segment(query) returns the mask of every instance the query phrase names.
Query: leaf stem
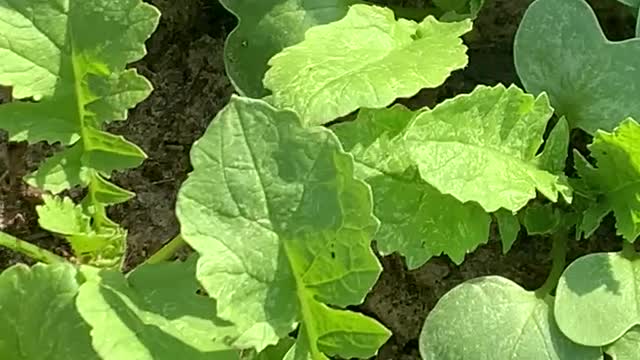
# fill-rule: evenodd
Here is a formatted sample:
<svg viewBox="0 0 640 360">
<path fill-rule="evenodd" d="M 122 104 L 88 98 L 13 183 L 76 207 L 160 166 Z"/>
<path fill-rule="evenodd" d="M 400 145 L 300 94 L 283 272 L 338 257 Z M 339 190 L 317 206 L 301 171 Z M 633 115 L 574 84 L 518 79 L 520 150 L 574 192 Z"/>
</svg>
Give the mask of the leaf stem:
<svg viewBox="0 0 640 360">
<path fill-rule="evenodd" d="M 163 262 L 168 260 L 172 258 L 175 254 L 178 251 L 187 245 L 183 237 L 179 234 L 164 245 L 142 264 L 155 264 Z"/>
<path fill-rule="evenodd" d="M 17 238 L 0 230 L 0 246 L 3 246 L 15 251 L 23 254 L 35 260 L 49 264 L 57 263 L 66 261 L 64 258 L 38 246 Z"/>
<path fill-rule="evenodd" d="M 544 283 L 536 292 L 537 296 L 544 299 L 556 286 L 565 267 L 566 263 L 567 246 L 568 238 L 566 231 L 560 231 L 551 236 L 552 242 L 552 248 L 551 252 L 552 260 L 552 268 L 547 278 Z"/>
</svg>

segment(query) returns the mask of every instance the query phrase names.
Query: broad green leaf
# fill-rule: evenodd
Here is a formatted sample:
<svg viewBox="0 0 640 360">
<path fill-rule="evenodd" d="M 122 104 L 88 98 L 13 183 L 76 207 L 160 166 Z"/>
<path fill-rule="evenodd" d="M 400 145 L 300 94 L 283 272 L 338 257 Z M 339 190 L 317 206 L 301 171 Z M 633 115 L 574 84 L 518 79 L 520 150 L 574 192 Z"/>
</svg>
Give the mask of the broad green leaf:
<svg viewBox="0 0 640 360">
<path fill-rule="evenodd" d="M 76 268 L 66 262 L 52 265 L 37 264 L 31 268 L 20 263 L 4 271 L 0 276 L 0 358 L 5 359 L 36 360 L 85 360 L 100 359 L 91 346 L 90 329 L 80 316 L 75 307 L 75 299 L 78 289 Z"/>
<path fill-rule="evenodd" d="M 126 69 L 126 65 L 139 59 L 145 54 L 144 42 L 154 30 L 158 22 L 159 14 L 155 8 L 138 0 L 71 0 L 67 1 L 37 0 L 10 1 L 2 0 L 0 4 L 0 34 L 12 34 L 0 38 L 0 85 L 12 87 L 14 98 L 35 100 L 14 102 L 0 106 L 0 128 L 7 130 L 12 140 L 59 142 L 71 146 L 62 153 L 50 158 L 31 178 L 31 184 L 56 193 L 77 185 L 87 185 L 91 172 L 108 178 L 112 170 L 120 170 L 139 165 L 145 158 L 144 152 L 138 147 L 122 138 L 99 130 L 105 122 L 125 119 L 128 110 L 147 97 L 151 90 L 151 84 L 135 71 Z"/>
<path fill-rule="evenodd" d="M 502 209 L 494 213 L 497 221 L 503 249 L 503 254 L 506 254 L 511 248 L 513 244 L 516 240 L 521 228 L 521 225 L 516 215 L 511 212 Z"/>
<path fill-rule="evenodd" d="M 375 6 L 353 5 L 345 17 L 336 22 L 311 28 L 305 35 L 305 40 L 284 50 L 269 60 L 270 68 L 265 75 L 264 85 L 274 93 L 270 100 L 277 107 L 291 109 L 298 113 L 306 125 L 323 124 L 350 113 L 362 107 L 382 108 L 392 103 L 396 98 L 414 96 L 421 88 L 432 88 L 441 85 L 452 71 L 464 67 L 467 63 L 466 48 L 459 37 L 472 29 L 470 20 L 452 23 L 443 23 L 430 16 L 419 24 L 405 19 L 396 20 L 391 10 Z"/>
<path fill-rule="evenodd" d="M 227 75 L 239 93 L 245 96 L 256 98 L 260 98 L 268 94 L 262 83 L 263 77 L 268 68 L 267 63 L 269 59 L 286 47 L 296 44 L 304 40 L 304 34 L 311 27 L 339 20 L 347 13 L 348 6 L 359 1 L 353 0 L 308 0 L 304 1 L 294 0 L 220 0 L 223 6 L 238 17 L 239 25 L 228 35 L 225 45 L 225 62 Z"/>
<path fill-rule="evenodd" d="M 449 195 L 444 195 L 421 179 L 414 168 L 410 167 L 407 154 L 398 150 L 402 148 L 398 138 L 406 129 L 407 125 L 416 114 L 399 105 L 388 109 L 373 110 L 367 109 L 361 110 L 356 121 L 340 124 L 333 128 L 347 151 L 351 152 L 355 159 L 357 176 L 365 181 L 372 187 L 373 193 L 375 214 L 381 221 L 381 228 L 376 235 L 377 247 L 382 254 L 386 255 L 397 251 L 405 257 L 407 266 L 411 269 L 419 267 L 432 257 L 445 253 L 457 264 L 462 263 L 466 254 L 488 240 L 491 218 L 475 203 L 464 204 Z"/>
<path fill-rule="evenodd" d="M 630 330 L 622 337 L 612 344 L 607 346 L 605 350 L 606 353 L 611 356 L 612 360 L 640 360 L 640 327 L 635 327 Z"/>
<path fill-rule="evenodd" d="M 286 336 L 300 324 L 296 351 L 306 359 L 326 359 L 330 356 L 367 358 L 373 356 L 391 334 L 374 319 L 338 308 L 361 303 L 379 276 L 381 267 L 371 249 L 371 240 L 379 224 L 373 215 L 370 189 L 362 182 L 354 178 L 352 157 L 343 151 L 338 141 L 330 131 L 322 127 L 304 128 L 295 113 L 276 109 L 262 101 L 233 96 L 230 102 L 215 118 L 203 137 L 196 142 L 190 155 L 194 170 L 179 192 L 177 210 L 183 237 L 201 256 L 198 263 L 197 276 L 209 295 L 217 300 L 218 315 L 236 325 L 241 333 L 234 346 L 261 350 Z"/>
<path fill-rule="evenodd" d="M 556 292 L 555 309 L 555 318 L 562 332 L 577 343 L 593 346 L 603 346 L 616 341 L 635 325 L 640 325 L 640 299 L 637 295 L 640 291 L 640 258 L 627 258 L 621 253 L 598 253 L 587 255 L 576 260 L 571 264 L 565 270 L 559 281 Z"/>
<path fill-rule="evenodd" d="M 215 302 L 205 295 L 198 295 L 199 285 L 195 278 L 196 262 L 195 257 L 185 262 L 163 263 L 139 267 L 126 277 L 115 271 L 84 267 L 83 275 L 87 278 L 78 291 L 77 306 L 79 312 L 92 328 L 92 345 L 104 360 L 137 359 L 142 360 L 206 359 L 239 360 L 238 352 L 230 349 L 228 345 L 237 336 L 233 326 L 215 317 Z"/>
<path fill-rule="evenodd" d="M 240 360 L 283 360 L 288 352 L 289 352 L 295 343 L 295 339 L 288 337 L 282 339 L 275 345 L 269 346 L 262 351 L 258 353 L 252 349 L 248 350 L 244 350 L 241 355 Z"/>
<path fill-rule="evenodd" d="M 612 210 L 616 218 L 617 234 L 623 236 L 628 242 L 634 242 L 640 235 L 640 145 L 640 124 L 631 119 L 627 119 L 612 133 L 598 131 L 592 144 L 588 146 L 592 156 L 596 162 L 596 167 L 591 166 L 579 153 L 575 152 L 576 167 L 584 183 L 589 186 L 598 199 L 587 211 L 591 224 L 596 223 Z"/>
<path fill-rule="evenodd" d="M 565 360 L 574 359 L 589 360 L 602 359 L 601 349 L 583 346 L 573 343 L 563 335 L 553 321 L 553 299 L 540 299 L 534 292 L 526 291 L 514 282 L 501 277 L 489 276 L 471 280 L 456 287 L 442 297 L 428 316 L 420 335 L 420 352 L 424 360 L 461 359 L 488 360 Z"/>
<path fill-rule="evenodd" d="M 558 231 L 562 225 L 562 217 L 563 215 L 560 210 L 556 208 L 551 204 L 534 204 L 526 208 L 523 213 L 523 220 L 522 222 L 526 229 L 529 235 L 539 235 L 552 234 Z"/>
<path fill-rule="evenodd" d="M 416 116 L 408 126 L 404 138 L 404 151 L 418 167 L 421 177 L 428 183 L 442 193 L 451 195 L 463 203 L 473 201 L 478 203 L 488 212 L 494 212 L 501 208 L 514 212 L 525 206 L 529 200 L 534 199 L 537 190 L 553 202 L 558 201 L 558 192 L 570 201 L 571 191 L 564 177 L 551 173 L 540 166 L 539 158 L 546 155 L 535 156 L 543 142 L 542 136 L 547 123 L 553 112 L 544 93 L 536 98 L 513 86 L 507 88 L 499 85 L 494 87 L 479 86 L 470 94 L 460 95 Z M 550 151 L 557 153 L 555 145 Z"/>
<path fill-rule="evenodd" d="M 615 128 L 626 116 L 640 118 L 640 102 L 636 101 L 640 93 L 640 70 L 635 64 L 640 55 L 640 39 L 636 38 L 618 42 L 609 41 L 605 36 L 592 9 L 585 0 L 536 0 L 527 10 L 516 34 L 514 51 L 516 68 L 519 76 L 528 92 L 535 94 L 547 92 L 556 113 L 566 117 L 572 128 L 580 128 L 592 134 L 601 129 L 609 131 Z"/>
</svg>

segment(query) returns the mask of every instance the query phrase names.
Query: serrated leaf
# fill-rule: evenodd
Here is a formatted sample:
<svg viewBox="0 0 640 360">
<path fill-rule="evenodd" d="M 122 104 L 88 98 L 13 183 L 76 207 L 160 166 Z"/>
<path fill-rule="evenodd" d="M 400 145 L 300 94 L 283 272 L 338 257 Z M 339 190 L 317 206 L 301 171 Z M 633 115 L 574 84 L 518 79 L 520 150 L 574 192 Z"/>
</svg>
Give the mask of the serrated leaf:
<svg viewBox="0 0 640 360">
<path fill-rule="evenodd" d="M 592 156 L 596 161 L 596 167 L 592 166 L 579 153 L 575 153 L 576 168 L 583 181 L 598 198 L 598 202 L 593 203 L 586 214 L 591 220 L 583 228 L 585 232 L 596 227 L 600 220 L 612 210 L 616 218 L 617 235 L 622 235 L 628 242 L 634 242 L 640 235 L 640 146 L 640 124 L 631 119 L 627 119 L 612 133 L 597 131 L 592 144 L 588 146 Z"/>
<path fill-rule="evenodd" d="M 562 334 L 553 321 L 552 313 L 553 303 L 551 299 L 541 299 L 533 292 L 529 292 L 510 280 L 496 276 L 487 276 L 465 282 L 444 295 L 429 314 L 420 335 L 420 352 L 424 360 L 459 359 L 490 360 L 557 360 L 574 359 L 589 360 L 602 359 L 601 349 L 581 346 L 572 342 Z"/>
<path fill-rule="evenodd" d="M 503 250 L 503 254 L 506 254 L 511 248 L 513 244 L 516 240 L 519 232 L 520 232 L 521 225 L 516 215 L 511 212 L 502 209 L 494 213 L 497 221 Z"/>
<path fill-rule="evenodd" d="M 37 264 L 30 268 L 22 264 L 15 265 L 0 274 L 0 357 L 4 359 L 39 360 L 85 360 L 100 359 L 91 346 L 90 329 L 75 309 L 75 299 L 78 287 L 75 268 L 67 262 L 49 265 Z"/>
<path fill-rule="evenodd" d="M 262 83 L 264 75 L 268 68 L 267 63 L 269 59 L 286 47 L 291 46 L 304 40 L 304 34 L 310 28 L 317 25 L 326 24 L 341 19 L 347 12 L 349 5 L 356 3 L 356 0 L 313 0 L 309 1 L 287 0 L 220 0 L 223 6 L 235 15 L 239 20 L 239 25 L 228 35 L 225 45 L 225 63 L 227 75 L 239 93 L 245 96 L 256 98 L 261 98 L 268 94 Z"/>
<path fill-rule="evenodd" d="M 636 38 L 618 42 L 609 41 L 604 34 L 592 9 L 585 0 L 536 0 L 527 10 L 516 34 L 514 53 L 516 68 L 519 76 L 528 92 L 535 94 L 546 92 L 557 114 L 566 117 L 572 128 L 580 128 L 592 134 L 601 129 L 611 131 L 627 116 L 640 118 L 640 104 L 637 100 L 640 90 L 640 71 L 634 64 L 640 56 L 640 39 Z"/>
<path fill-rule="evenodd" d="M 640 360 L 640 327 L 636 326 L 630 330 L 622 337 L 612 344 L 607 346 L 604 352 L 611 356 L 612 360 Z"/>
<path fill-rule="evenodd" d="M 471 29 L 471 22 L 467 20 L 455 23 L 442 23 L 430 16 L 419 24 L 405 19 L 396 20 L 392 11 L 386 8 L 364 5 L 353 5 L 343 19 L 330 24 L 313 27 L 305 34 L 305 40 L 284 50 L 269 60 L 270 68 L 265 75 L 264 85 L 274 93 L 270 100 L 277 107 L 291 109 L 298 113 L 306 125 L 323 124 L 350 113 L 362 107 L 375 108 L 385 107 L 399 97 L 408 97 L 417 93 L 420 89 L 436 87 L 442 84 L 452 71 L 464 67 L 467 63 L 466 48 L 459 37 Z"/>
<path fill-rule="evenodd" d="M 145 53 L 144 43 L 158 24 L 159 13 L 155 8 L 138 0 L 103 0 L 87 1 L 75 0 L 63 2 L 48 0 L 0 2 L 0 33 L 12 36 L 0 38 L 0 84 L 12 87 L 14 98 L 35 100 L 30 102 L 14 102 L 0 106 L 0 128 L 7 130 L 12 140 L 59 142 L 72 146 L 67 152 L 50 158 L 31 178 L 40 188 L 56 193 L 79 184 L 87 185 L 87 172 L 97 172 L 109 178 L 111 170 L 120 170 L 140 164 L 145 157 L 141 149 L 120 137 L 101 131 L 102 125 L 108 121 L 125 119 L 127 111 L 148 96 L 151 90 L 151 84 L 135 71 L 125 69 L 126 65 L 141 58 Z"/>
<path fill-rule="evenodd" d="M 116 360 L 132 358 L 143 360 L 171 360 L 180 358 L 234 360 L 239 359 L 238 352 L 230 349 L 228 345 L 237 335 L 233 326 L 215 317 L 215 302 L 206 296 L 197 294 L 199 285 L 195 278 L 196 259 L 193 257 L 185 262 L 164 263 L 141 266 L 125 277 L 117 271 L 84 267 L 82 273 L 87 279 L 80 287 L 77 302 L 78 311 L 91 326 L 92 345 L 104 360 Z"/>
<path fill-rule="evenodd" d="M 553 112 L 544 94 L 535 98 L 514 86 L 506 87 L 499 85 L 494 87 L 478 86 L 472 93 L 458 96 L 442 103 L 432 110 L 424 111 L 413 119 L 404 136 L 404 151 L 418 167 L 421 177 L 441 193 L 451 195 L 463 203 L 474 201 L 481 205 L 486 212 L 494 212 L 501 208 L 514 212 L 525 206 L 529 200 L 534 199 L 537 190 L 553 202 L 558 201 L 558 192 L 570 201 L 571 191 L 564 177 L 551 173 L 540 166 L 536 153 L 542 144 L 542 137 L 547 123 Z M 556 152 L 555 146 L 551 151 Z"/>
<path fill-rule="evenodd" d="M 636 258 L 629 259 L 621 253 L 597 253 L 584 256 L 576 260 L 566 268 L 560 279 L 556 290 L 555 311 L 555 317 L 558 324 L 563 333 L 577 343 L 593 346 L 603 346 L 616 341 L 635 325 L 640 325 L 640 298 L 636 297 L 640 290 L 640 259 Z"/>
<path fill-rule="evenodd" d="M 234 323 L 242 334 L 233 345 L 239 347 L 252 347 L 259 351 L 285 337 L 300 323 L 296 349 L 311 359 L 324 359 L 337 354 L 344 358 L 373 356 L 391 334 L 375 320 L 338 308 L 360 303 L 378 278 L 381 268 L 369 245 L 379 224 L 373 215 L 370 188 L 353 177 L 353 159 L 342 150 L 338 141 L 329 130 L 319 127 L 304 129 L 295 113 L 275 109 L 263 101 L 233 96 L 230 102 L 215 118 L 203 137 L 196 142 L 190 155 L 194 170 L 179 192 L 177 210 L 183 237 L 201 255 L 196 276 L 209 294 L 216 299 L 219 316 Z"/>
<path fill-rule="evenodd" d="M 422 265 L 432 257 L 445 253 L 457 264 L 462 263 L 466 254 L 487 241 L 491 219 L 476 203 L 463 204 L 451 196 L 442 194 L 421 179 L 411 164 L 406 162 L 408 156 L 400 150 L 399 137 L 404 133 L 407 125 L 417 114 L 401 106 L 395 106 L 389 109 L 372 110 L 368 109 L 361 110 L 356 121 L 340 124 L 333 127 L 345 149 L 353 154 L 356 162 L 356 174 L 372 187 L 374 198 L 374 212 L 381 221 L 381 227 L 376 235 L 377 247 L 382 254 L 386 255 L 397 251 L 405 257 L 408 268 L 413 269 Z"/>
</svg>

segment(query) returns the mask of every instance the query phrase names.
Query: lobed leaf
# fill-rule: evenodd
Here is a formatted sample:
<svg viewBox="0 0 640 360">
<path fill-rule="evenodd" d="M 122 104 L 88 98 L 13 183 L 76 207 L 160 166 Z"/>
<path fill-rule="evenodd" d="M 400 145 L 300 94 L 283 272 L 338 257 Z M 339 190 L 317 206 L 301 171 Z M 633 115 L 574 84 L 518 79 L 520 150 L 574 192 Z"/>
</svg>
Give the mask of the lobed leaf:
<svg viewBox="0 0 640 360">
<path fill-rule="evenodd" d="M 402 19 L 396 20 L 392 11 L 386 8 L 364 5 L 352 5 L 344 19 L 328 24 L 316 26 L 308 30 L 303 41 L 282 51 L 269 60 L 270 69 L 265 74 L 264 85 L 273 92 L 270 101 L 277 107 L 291 109 L 298 113 L 306 125 L 323 124 L 350 113 L 362 107 L 375 108 L 385 107 L 399 97 L 408 97 L 417 93 L 420 89 L 436 87 L 442 84 L 452 71 L 464 67 L 467 63 L 466 48 L 459 37 L 471 30 L 471 20 L 452 23 L 443 23 L 430 16 L 420 23 Z"/>
<path fill-rule="evenodd" d="M 556 113 L 566 117 L 572 128 L 580 128 L 593 135 L 598 129 L 611 131 L 626 117 L 640 118 L 640 104 L 636 100 L 640 92 L 640 70 L 635 64 L 640 55 L 640 39 L 636 38 L 618 42 L 608 41 L 598 23 L 597 17 L 585 0 L 536 0 L 526 11 L 515 37 L 514 54 L 517 72 L 527 91 L 534 94 L 546 92 Z"/>
<path fill-rule="evenodd" d="M 203 137 L 196 142 L 190 155 L 194 170 L 178 194 L 177 211 L 184 239 L 200 254 L 197 276 L 210 296 L 216 299 L 219 316 L 235 324 L 242 335 L 234 342 L 234 346 L 261 350 L 286 336 L 300 324 L 297 341 L 287 356 L 293 359 L 326 359 L 330 356 L 366 358 L 372 356 L 391 334 L 373 319 L 339 308 L 361 303 L 382 270 L 370 247 L 371 239 L 379 224 L 373 215 L 370 188 L 353 176 L 353 161 L 330 131 L 321 127 L 303 128 L 295 113 L 275 109 L 263 101 L 233 96 L 230 102 L 215 118 Z"/>
<path fill-rule="evenodd" d="M 420 352 L 424 360 L 459 359 L 493 360 L 526 360 L 603 359 L 600 348 L 582 346 L 574 343 L 564 336 L 553 320 L 553 300 L 540 298 L 533 292 L 527 291 L 508 279 L 496 276 L 489 276 L 470 280 L 456 287 L 442 297 L 428 315 L 420 335 Z"/>
</svg>

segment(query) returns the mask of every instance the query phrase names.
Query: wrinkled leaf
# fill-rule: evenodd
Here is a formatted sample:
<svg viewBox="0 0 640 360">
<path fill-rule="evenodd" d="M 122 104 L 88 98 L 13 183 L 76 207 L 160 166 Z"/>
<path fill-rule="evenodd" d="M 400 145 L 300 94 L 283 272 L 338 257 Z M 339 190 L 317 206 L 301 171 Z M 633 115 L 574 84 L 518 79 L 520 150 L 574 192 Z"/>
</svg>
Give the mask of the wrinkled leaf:
<svg viewBox="0 0 640 360">
<path fill-rule="evenodd" d="M 614 343 L 605 347 L 605 352 L 612 357 L 612 360 L 640 360 L 640 327 L 634 327 Z"/>
<path fill-rule="evenodd" d="M 367 358 L 374 355 L 391 334 L 374 319 L 338 308 L 361 303 L 379 276 L 381 268 L 369 244 L 379 224 L 373 215 L 370 188 L 353 176 L 353 159 L 342 150 L 338 141 L 329 130 L 319 127 L 304 129 L 294 112 L 277 110 L 263 101 L 235 97 L 215 118 L 203 137 L 196 142 L 190 155 L 194 170 L 182 187 L 178 196 L 177 211 L 184 239 L 200 254 L 197 276 L 209 295 L 217 300 L 218 316 L 237 325 L 241 335 L 233 345 L 240 347 L 252 347 L 259 351 L 285 337 L 300 324 L 295 350 L 300 353 L 295 358 L 327 359 L 331 356 Z"/>
<path fill-rule="evenodd" d="M 313 27 L 306 33 L 304 41 L 284 50 L 269 61 L 270 68 L 265 75 L 264 85 L 274 93 L 270 100 L 278 108 L 290 108 L 299 114 L 306 125 L 323 124 L 350 113 L 362 107 L 381 108 L 391 104 L 396 98 L 414 96 L 421 88 L 432 88 L 441 85 L 452 71 L 464 67 L 467 63 L 466 48 L 459 37 L 472 29 L 470 20 L 453 23 L 442 23 L 430 16 L 419 24 L 405 19 L 396 20 L 391 10 L 375 6 L 353 5 L 342 20 L 330 24 Z"/>
<path fill-rule="evenodd" d="M 420 352 L 424 360 L 461 359 L 488 360 L 563 360 L 574 359 L 589 360 L 602 359 L 601 349 L 581 346 L 573 343 L 563 335 L 553 321 L 552 312 L 553 304 L 552 299 L 545 300 L 540 298 L 533 292 L 526 291 L 514 282 L 501 277 L 489 276 L 474 279 L 458 286 L 443 296 L 429 314 L 420 335 Z"/>
<path fill-rule="evenodd" d="M 640 102 L 636 101 L 640 93 L 640 69 L 635 65 L 640 55 L 640 37 L 619 42 L 609 41 L 605 36 L 592 9 L 585 0 L 536 0 L 527 10 L 516 34 L 514 51 L 516 68 L 519 76 L 528 92 L 535 94 L 547 92 L 556 113 L 566 117 L 572 128 L 580 128 L 592 134 L 599 129 L 610 131 L 628 116 L 640 118 Z"/>
<path fill-rule="evenodd" d="M 268 94 L 261 83 L 267 68 L 268 60 L 286 47 L 299 43 L 304 39 L 305 32 L 310 28 L 317 25 L 326 24 L 341 19 L 347 12 L 348 6 L 358 1 L 354 0 L 313 0 L 309 1 L 289 0 L 220 0 L 223 6 L 238 17 L 239 25 L 228 35 L 225 45 L 225 62 L 227 74 L 239 93 L 249 97 L 260 98 Z"/>
</svg>

